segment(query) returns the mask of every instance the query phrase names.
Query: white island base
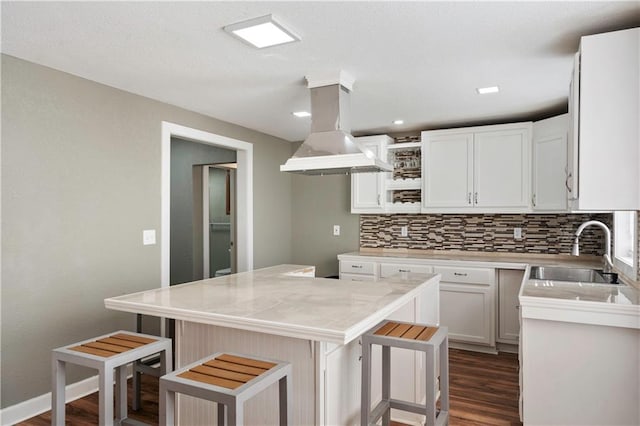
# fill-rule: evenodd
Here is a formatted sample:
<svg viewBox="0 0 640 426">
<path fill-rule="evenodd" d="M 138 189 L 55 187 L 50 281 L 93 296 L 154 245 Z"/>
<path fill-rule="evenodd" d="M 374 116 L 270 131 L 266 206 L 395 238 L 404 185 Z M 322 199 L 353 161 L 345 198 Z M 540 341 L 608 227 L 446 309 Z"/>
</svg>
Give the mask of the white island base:
<svg viewBox="0 0 640 426">
<path fill-rule="evenodd" d="M 361 344 L 358 338 L 345 345 L 275 335 L 184 321 L 176 321 L 176 365 L 185 365 L 219 351 L 229 351 L 267 357 L 291 362 L 293 369 L 292 414 L 291 425 L 359 425 L 360 413 Z M 424 359 L 421 353 L 394 348 L 392 354 L 392 396 L 414 402 L 423 402 L 425 393 L 424 373 Z M 278 411 L 275 407 L 278 400 L 278 389 L 275 385 L 245 403 L 245 423 L 252 425 L 278 425 Z M 194 426 L 215 424 L 215 404 L 181 395 L 178 401 L 177 424 Z M 434 295 L 425 294 L 413 300 L 389 317 L 398 320 L 436 324 L 438 319 L 427 317 L 437 315 L 437 306 L 426 309 L 428 301 L 437 304 L 437 292 L 434 300 Z M 374 381 L 373 400 L 377 403 L 380 397 L 380 359 L 380 347 L 374 347 L 373 367 Z M 393 410 L 392 419 L 408 424 L 421 424 L 421 417 L 411 413 Z"/>
</svg>

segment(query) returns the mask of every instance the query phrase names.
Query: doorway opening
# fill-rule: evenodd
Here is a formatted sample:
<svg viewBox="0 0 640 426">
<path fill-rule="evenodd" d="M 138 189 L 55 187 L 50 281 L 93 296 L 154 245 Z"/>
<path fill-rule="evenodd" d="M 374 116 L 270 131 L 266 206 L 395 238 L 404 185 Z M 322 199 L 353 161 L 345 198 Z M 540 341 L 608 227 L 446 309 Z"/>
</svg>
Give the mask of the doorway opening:
<svg viewBox="0 0 640 426">
<path fill-rule="evenodd" d="M 250 143 L 167 122 L 162 122 L 161 189 L 161 234 L 160 238 L 161 252 L 161 287 L 167 287 L 174 282 L 180 281 L 181 277 L 176 277 L 177 270 L 172 271 L 171 238 L 178 239 L 184 237 L 185 233 L 172 230 L 171 222 L 172 208 L 171 197 L 172 173 L 172 139 L 207 145 L 235 152 L 234 184 L 235 202 L 234 229 L 233 242 L 235 250 L 234 264 L 237 272 L 253 270 L 253 176 L 253 147 Z M 204 261 L 205 242 L 194 242 L 191 256 L 200 259 L 200 272 L 197 271 L 198 261 L 192 262 L 193 271 L 191 277 L 199 275 L 205 277 L 203 264 L 211 264 Z M 193 209 L 199 211 L 200 221 L 193 221 L 193 227 L 204 227 L 205 216 L 202 209 Z M 206 226 L 199 235 L 209 235 L 209 218 L 206 217 Z M 204 182 L 204 166 L 200 165 L 200 182 Z M 210 163 L 206 165 L 209 171 L 212 166 Z M 188 234 L 191 236 L 193 232 L 192 228 Z"/>
<path fill-rule="evenodd" d="M 203 261 L 203 278 L 212 278 L 231 274 L 237 272 L 235 247 L 236 221 L 236 208 L 235 199 L 236 177 L 237 163 L 226 163 L 203 166 L 202 181 L 202 213 L 203 227 L 208 227 L 208 232 L 203 232 Z"/>
</svg>

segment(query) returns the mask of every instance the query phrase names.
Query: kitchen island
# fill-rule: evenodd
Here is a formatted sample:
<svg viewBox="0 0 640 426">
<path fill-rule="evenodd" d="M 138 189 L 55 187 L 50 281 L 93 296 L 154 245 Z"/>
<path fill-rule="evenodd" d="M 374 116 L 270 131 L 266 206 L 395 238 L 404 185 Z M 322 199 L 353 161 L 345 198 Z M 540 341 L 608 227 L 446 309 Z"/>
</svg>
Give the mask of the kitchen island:
<svg viewBox="0 0 640 426">
<path fill-rule="evenodd" d="M 268 268 L 105 299 L 105 306 L 110 309 L 176 319 L 175 354 L 176 366 L 180 367 L 218 351 L 232 351 L 290 361 L 293 366 L 293 425 L 336 425 L 357 424 L 359 420 L 360 386 L 360 351 L 359 336 L 385 318 L 434 324 L 439 321 L 439 276 L 432 274 L 401 274 L 377 281 L 355 282 L 314 277 L 315 267 L 292 265 L 281 265 Z M 393 356 L 392 377 L 392 391 L 397 397 L 419 402 L 424 396 L 423 366 L 421 354 L 399 350 Z M 274 407 L 277 390 L 275 386 L 246 403 L 245 417 L 247 424 L 277 424 L 277 411 Z M 212 403 L 180 397 L 177 422 L 190 425 L 207 424 L 215 416 Z M 405 422 L 417 422 L 416 417 L 397 417 Z"/>
</svg>

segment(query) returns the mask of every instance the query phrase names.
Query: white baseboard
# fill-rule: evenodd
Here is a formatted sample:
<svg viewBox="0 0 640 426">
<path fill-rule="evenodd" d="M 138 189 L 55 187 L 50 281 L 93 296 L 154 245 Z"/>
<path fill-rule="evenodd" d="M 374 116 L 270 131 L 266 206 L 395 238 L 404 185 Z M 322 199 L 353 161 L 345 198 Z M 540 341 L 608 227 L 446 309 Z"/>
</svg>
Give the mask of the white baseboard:
<svg viewBox="0 0 640 426">
<path fill-rule="evenodd" d="M 0 424 L 4 426 L 12 425 L 51 410 L 51 391 L 49 393 L 27 400 L 0 410 Z M 78 399 L 95 392 L 98 391 L 99 381 L 99 376 L 97 375 L 66 386 L 66 392 L 65 394 L 67 403 Z"/>
</svg>

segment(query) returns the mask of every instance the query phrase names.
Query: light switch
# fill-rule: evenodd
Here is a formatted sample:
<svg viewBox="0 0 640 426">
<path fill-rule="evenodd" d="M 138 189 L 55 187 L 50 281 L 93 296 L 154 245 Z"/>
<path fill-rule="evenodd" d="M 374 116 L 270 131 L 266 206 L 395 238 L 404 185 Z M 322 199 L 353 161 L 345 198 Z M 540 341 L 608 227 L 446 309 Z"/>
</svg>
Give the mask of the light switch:
<svg viewBox="0 0 640 426">
<path fill-rule="evenodd" d="M 402 226 L 401 229 L 401 236 L 403 237 L 407 237 L 408 235 L 408 226 Z"/>
<path fill-rule="evenodd" d="M 333 228 L 333 235 L 335 236 L 339 236 L 340 234 L 340 225 L 334 225 Z"/>
<path fill-rule="evenodd" d="M 143 245 L 152 245 L 156 244 L 156 231 L 154 230 L 143 230 Z"/>
</svg>

